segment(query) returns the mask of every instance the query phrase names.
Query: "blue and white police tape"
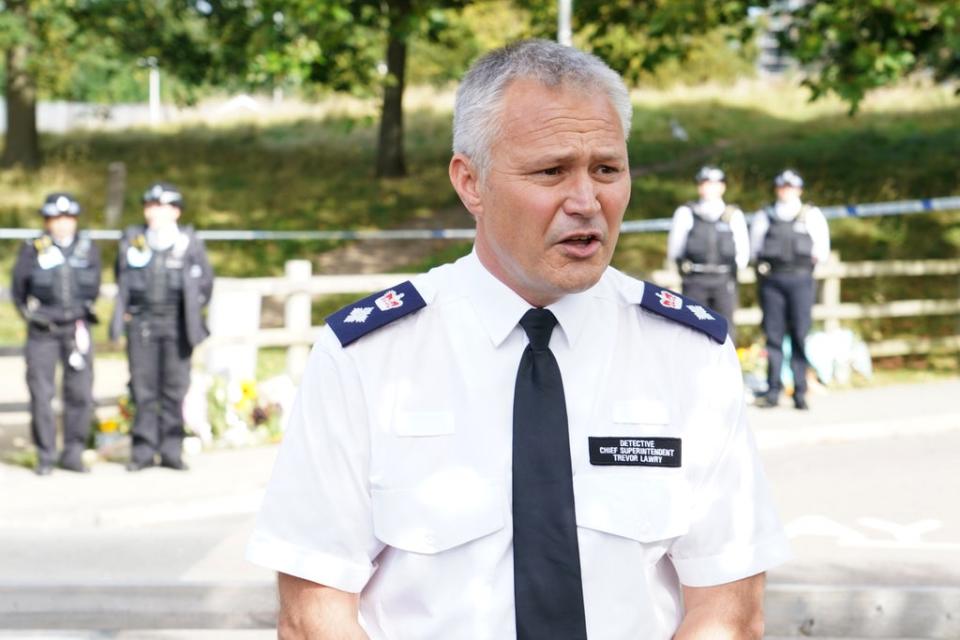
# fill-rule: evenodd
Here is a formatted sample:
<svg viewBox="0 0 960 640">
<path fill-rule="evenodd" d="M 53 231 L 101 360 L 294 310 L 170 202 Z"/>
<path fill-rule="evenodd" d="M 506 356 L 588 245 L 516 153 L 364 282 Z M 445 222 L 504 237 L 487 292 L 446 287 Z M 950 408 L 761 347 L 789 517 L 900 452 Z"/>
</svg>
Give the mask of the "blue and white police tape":
<svg viewBox="0 0 960 640">
<path fill-rule="evenodd" d="M 359 230 L 301 231 L 235 230 L 201 230 L 196 233 L 201 239 L 214 241 L 255 240 L 335 241 L 350 240 L 421 240 L 444 239 L 472 239 L 476 236 L 473 228 L 454 229 Z M 852 205 L 836 205 L 820 207 L 826 218 L 858 218 L 925 213 L 936 211 L 960 211 L 960 196 Z M 672 221 L 668 218 L 653 219 L 624 221 L 621 227 L 621 233 L 667 232 Z M 29 239 L 37 236 L 37 229 L 9 229 L 0 229 L 0 239 Z M 100 240 L 118 240 L 122 233 L 116 230 L 88 230 L 90 237 Z"/>
</svg>

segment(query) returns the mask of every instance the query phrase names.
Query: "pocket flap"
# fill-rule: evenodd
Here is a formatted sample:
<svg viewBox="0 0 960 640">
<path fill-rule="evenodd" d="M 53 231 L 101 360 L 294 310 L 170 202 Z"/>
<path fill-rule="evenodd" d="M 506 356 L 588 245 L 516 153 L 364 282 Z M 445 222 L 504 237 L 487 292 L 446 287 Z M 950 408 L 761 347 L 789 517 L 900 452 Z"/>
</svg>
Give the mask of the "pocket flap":
<svg viewBox="0 0 960 640">
<path fill-rule="evenodd" d="M 417 553 L 432 554 L 447 550 L 498 531 L 504 527 L 504 512 L 503 493 L 497 484 L 484 482 L 472 482 L 466 487 L 459 487 L 454 483 L 441 493 L 428 485 L 410 489 L 373 489 L 371 493 L 375 537 L 390 546 Z"/>
<path fill-rule="evenodd" d="M 593 529 L 643 542 L 649 542 L 677 537 L 689 531 L 691 500 L 689 485 L 682 476 L 656 478 L 647 473 L 636 479 L 625 478 L 623 474 L 580 473 L 574 477 L 576 516 L 578 526 Z"/>
</svg>

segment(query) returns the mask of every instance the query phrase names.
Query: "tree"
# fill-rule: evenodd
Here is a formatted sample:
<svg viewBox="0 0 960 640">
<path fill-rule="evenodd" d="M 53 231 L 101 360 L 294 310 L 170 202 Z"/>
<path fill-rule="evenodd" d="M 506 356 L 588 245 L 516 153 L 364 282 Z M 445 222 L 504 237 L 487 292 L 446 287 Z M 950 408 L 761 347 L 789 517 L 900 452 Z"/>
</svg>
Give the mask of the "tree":
<svg viewBox="0 0 960 640">
<path fill-rule="evenodd" d="M 139 51 L 157 42 L 168 55 L 173 51 L 175 60 L 188 59 L 189 63 L 179 64 L 179 70 L 193 80 L 203 75 L 200 71 L 189 77 L 188 71 L 201 69 L 204 62 L 202 46 L 192 46 L 196 29 L 184 36 L 186 29 L 177 29 L 177 16 L 189 14 L 191 3 L 123 3 L 107 0 L 0 0 L 0 48 L 4 50 L 7 118 L 4 150 L 0 162 L 4 166 L 18 165 L 28 169 L 36 168 L 41 162 L 37 124 L 37 101 L 40 96 L 67 97 L 81 71 L 80 65 L 93 59 L 118 60 L 128 63 L 118 68 L 131 69 Z M 121 41 L 128 45 L 126 49 L 117 45 Z"/>
<path fill-rule="evenodd" d="M 254 85 L 293 83 L 300 86 L 319 86 L 358 93 L 382 92 L 382 103 L 376 172 L 379 177 L 398 177 L 406 174 L 403 144 L 404 135 L 402 102 L 406 81 L 409 42 L 416 37 L 442 41 L 445 31 L 452 28 L 443 10 L 464 7 L 470 0 L 343 0 L 261 0 L 245 3 L 228 0 L 211 1 L 208 20 L 216 40 L 243 54 L 235 57 L 250 62 L 245 77 Z"/>
<path fill-rule="evenodd" d="M 574 43 L 601 56 L 631 82 L 667 61 L 686 58 L 694 37 L 720 27 L 740 42 L 748 42 L 759 25 L 747 14 L 750 7 L 766 7 L 790 26 L 777 35 L 784 53 L 796 59 L 805 68 L 803 84 L 810 88 L 814 100 L 835 92 L 855 111 L 868 91 L 900 80 L 913 72 L 929 71 L 937 81 L 960 78 L 960 3 L 948 0 L 846 0 L 791 2 L 772 0 L 577 0 L 574 4 Z M 556 3 L 551 0 L 517 0 L 536 15 L 533 23 L 540 26 L 535 35 L 552 36 L 556 19 Z"/>
<path fill-rule="evenodd" d="M 893 83 L 914 72 L 930 70 L 937 81 L 960 78 L 960 2 L 940 0 L 835 0 L 831 2 L 807 2 L 791 10 L 779 9 L 779 14 L 787 19 L 788 27 L 779 33 L 779 42 L 784 51 L 812 71 L 802 82 L 812 90 L 812 98 L 816 99 L 833 92 L 849 104 L 851 113 L 855 113 L 866 93 L 872 89 Z"/>
<path fill-rule="evenodd" d="M 685 59 L 696 43 L 697 37 L 721 27 L 730 27 L 731 37 L 739 42 L 752 38 L 754 25 L 748 18 L 748 7 L 758 3 L 740 0 L 715 1 L 709 0 L 575 0 L 573 8 L 574 45 L 597 54 L 622 75 L 628 83 L 636 84 L 643 75 L 652 72 L 668 60 Z M 552 0 L 518 0 L 519 4 L 533 13 L 534 36 L 553 38 L 556 28 L 556 2 Z"/>
<path fill-rule="evenodd" d="M 2 31 L 5 60 L 6 135 L 3 153 L 0 157 L 0 165 L 7 167 L 19 165 L 29 169 L 36 168 L 40 163 L 40 153 L 36 119 L 37 86 L 31 63 L 32 52 L 36 44 L 31 28 L 29 7 L 26 0 L 7 3 L 3 16 Z"/>
</svg>

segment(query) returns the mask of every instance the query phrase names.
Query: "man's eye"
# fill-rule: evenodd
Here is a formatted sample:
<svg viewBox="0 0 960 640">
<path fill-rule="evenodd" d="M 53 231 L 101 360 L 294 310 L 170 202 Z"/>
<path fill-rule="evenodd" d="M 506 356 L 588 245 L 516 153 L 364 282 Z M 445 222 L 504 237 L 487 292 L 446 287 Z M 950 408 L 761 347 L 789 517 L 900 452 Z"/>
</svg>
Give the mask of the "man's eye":
<svg viewBox="0 0 960 640">
<path fill-rule="evenodd" d="M 545 169 L 541 170 L 542 175 L 555 176 L 560 175 L 561 171 L 562 171 L 560 167 L 552 167 Z"/>
<path fill-rule="evenodd" d="M 602 165 L 598 167 L 598 172 L 605 174 L 615 174 L 620 172 L 619 167 L 608 165 Z"/>
</svg>

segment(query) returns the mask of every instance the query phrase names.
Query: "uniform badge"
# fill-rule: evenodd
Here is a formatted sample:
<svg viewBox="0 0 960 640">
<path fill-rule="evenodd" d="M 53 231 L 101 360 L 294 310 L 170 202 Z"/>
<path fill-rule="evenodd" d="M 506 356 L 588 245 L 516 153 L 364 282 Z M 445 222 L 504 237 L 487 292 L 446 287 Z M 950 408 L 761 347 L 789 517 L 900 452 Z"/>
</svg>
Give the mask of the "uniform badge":
<svg viewBox="0 0 960 640">
<path fill-rule="evenodd" d="M 128 247 L 126 254 L 127 263 L 134 268 L 140 268 L 145 266 L 150 260 L 152 256 L 152 252 L 148 246 L 141 248 L 132 245 Z"/>
<path fill-rule="evenodd" d="M 350 312 L 343 320 L 344 323 L 364 323 L 372 312 L 374 307 L 355 307 Z"/>
<path fill-rule="evenodd" d="M 678 310 L 683 307 L 683 302 L 680 297 L 666 290 L 660 290 L 656 294 L 660 300 L 660 304 L 665 307 Z"/>
<path fill-rule="evenodd" d="M 64 264 L 65 259 L 59 248 L 55 246 L 49 246 L 37 255 L 37 262 L 41 269 L 47 270 L 58 266 Z"/>
<path fill-rule="evenodd" d="M 703 320 L 715 320 L 714 316 L 709 313 L 705 308 L 699 305 L 688 305 L 687 307 L 698 319 Z"/>
<path fill-rule="evenodd" d="M 391 289 L 376 299 L 375 304 L 380 310 L 385 311 L 399 307 L 403 305 L 402 299 L 405 295 L 402 293 L 397 293 L 395 290 Z"/>
</svg>

